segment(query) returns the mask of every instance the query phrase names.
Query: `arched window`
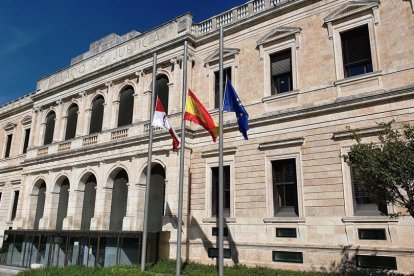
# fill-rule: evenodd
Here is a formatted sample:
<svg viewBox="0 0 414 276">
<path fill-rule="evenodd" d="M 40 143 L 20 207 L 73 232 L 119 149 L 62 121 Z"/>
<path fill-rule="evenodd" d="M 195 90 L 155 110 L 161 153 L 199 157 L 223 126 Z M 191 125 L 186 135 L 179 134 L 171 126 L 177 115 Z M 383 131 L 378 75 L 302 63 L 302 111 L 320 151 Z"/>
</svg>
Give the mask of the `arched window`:
<svg viewBox="0 0 414 276">
<path fill-rule="evenodd" d="M 45 182 L 42 182 L 39 187 L 38 190 L 38 195 L 36 209 L 34 224 L 34 230 L 38 230 L 39 224 L 40 219 L 42 218 L 44 213 L 44 209 L 46 193 L 46 186 Z"/>
<path fill-rule="evenodd" d="M 64 217 L 65 219 L 67 215 L 67 214 L 69 195 L 69 180 L 66 178 L 62 183 L 60 187 L 59 198 L 57 213 L 56 230 L 62 230 Z"/>
<path fill-rule="evenodd" d="M 128 190 L 127 184 L 128 182 L 128 176 L 125 170 L 121 170 L 121 171 L 117 173 L 113 180 L 112 200 L 111 204 L 110 223 L 109 230 L 116 231 L 121 231 L 122 229 L 123 219 L 126 215 L 127 206 Z"/>
<path fill-rule="evenodd" d="M 156 79 L 156 93 L 160 100 L 167 115 L 168 113 L 169 93 L 169 89 L 168 85 L 169 81 L 166 75 L 159 75 Z"/>
<path fill-rule="evenodd" d="M 92 111 L 90 125 L 90 134 L 97 133 L 102 131 L 102 127 L 104 111 L 104 99 L 102 96 L 98 96 L 94 101 L 92 105 Z"/>
<path fill-rule="evenodd" d="M 133 88 L 131 86 L 127 86 L 121 93 L 120 96 L 120 100 L 118 118 L 118 127 L 128 125 L 132 123 L 133 114 L 134 100 L 134 95 L 133 97 L 134 92 Z"/>
<path fill-rule="evenodd" d="M 83 202 L 82 211 L 81 230 L 85 231 L 90 230 L 90 225 L 91 219 L 94 215 L 95 205 L 96 193 L 96 189 L 97 183 L 96 178 L 93 174 L 86 180 L 85 185 L 84 195 Z"/>
<path fill-rule="evenodd" d="M 52 143 L 53 139 L 54 132 L 55 126 L 56 115 L 54 111 L 52 111 L 47 115 L 46 120 L 46 126 L 44 140 L 44 145 L 48 145 L 48 144 Z"/>
<path fill-rule="evenodd" d="M 77 122 L 78 118 L 78 112 L 79 110 L 77 105 L 76 104 L 72 104 L 68 110 L 67 121 L 66 129 L 65 140 L 71 139 L 75 137 L 76 133 Z"/>
</svg>

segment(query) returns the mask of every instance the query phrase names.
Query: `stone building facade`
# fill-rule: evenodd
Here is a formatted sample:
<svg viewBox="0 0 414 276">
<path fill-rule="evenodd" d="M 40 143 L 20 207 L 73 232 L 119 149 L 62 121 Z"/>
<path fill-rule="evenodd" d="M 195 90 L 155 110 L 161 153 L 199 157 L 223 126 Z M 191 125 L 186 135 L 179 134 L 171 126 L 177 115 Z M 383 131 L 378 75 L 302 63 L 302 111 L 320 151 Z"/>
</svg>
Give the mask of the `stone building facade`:
<svg viewBox="0 0 414 276">
<path fill-rule="evenodd" d="M 37 91 L 0 108 L 0 236 L 3 240 L 2 263 L 25 266 L 38 262 L 48 265 L 80 264 L 106 266 L 118 263 L 136 263 L 139 259 L 140 234 L 142 230 L 146 179 L 153 53 L 158 53 L 156 91 L 161 99 L 172 123 L 179 133 L 183 71 L 183 61 L 188 63 L 188 85 L 217 121 L 218 26 L 224 25 L 224 68 L 250 115 L 249 141 L 242 140 L 233 114 L 224 114 L 225 211 L 228 234 L 224 246 L 232 251 L 226 265 L 235 263 L 302 270 L 337 269 L 349 262 L 360 266 L 383 267 L 405 273 L 414 273 L 414 221 L 409 215 L 391 219 L 388 215 L 398 210 L 398 206 L 376 206 L 352 179 L 351 171 L 340 157 L 354 142 L 347 127 L 358 128 L 364 133 L 364 141 L 376 141 L 377 123 L 395 120 L 395 127 L 414 122 L 414 10 L 412 1 L 396 0 L 322 0 L 254 0 L 199 23 L 193 23 L 191 14 L 186 14 L 145 33 L 133 31 L 123 36 L 112 34 L 91 44 L 89 51 L 73 59 L 70 66 L 38 81 Z M 209 134 L 196 125 L 188 123 L 185 155 L 183 258 L 198 262 L 213 263 L 211 248 L 215 247 L 218 145 L 212 142 Z M 179 154 L 172 150 L 169 134 L 155 128 L 150 199 L 150 228 L 156 235 L 150 247 L 156 256 L 175 258 L 178 196 Z M 189 60 L 183 60 L 183 43 L 189 41 Z"/>
</svg>

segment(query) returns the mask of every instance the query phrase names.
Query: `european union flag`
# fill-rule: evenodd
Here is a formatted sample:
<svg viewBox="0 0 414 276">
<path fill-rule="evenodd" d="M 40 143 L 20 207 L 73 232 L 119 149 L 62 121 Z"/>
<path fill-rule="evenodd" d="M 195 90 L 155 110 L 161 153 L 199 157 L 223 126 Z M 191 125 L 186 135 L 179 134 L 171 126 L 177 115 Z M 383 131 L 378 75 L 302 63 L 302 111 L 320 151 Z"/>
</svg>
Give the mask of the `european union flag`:
<svg viewBox="0 0 414 276">
<path fill-rule="evenodd" d="M 249 116 L 243 105 L 240 100 L 234 88 L 230 82 L 228 78 L 227 77 L 224 96 L 224 105 L 223 110 L 229 112 L 235 112 L 236 114 L 237 119 L 239 127 L 239 130 L 242 134 L 245 140 L 248 140 L 247 133 L 248 129 L 249 131 L 248 120 Z"/>
</svg>

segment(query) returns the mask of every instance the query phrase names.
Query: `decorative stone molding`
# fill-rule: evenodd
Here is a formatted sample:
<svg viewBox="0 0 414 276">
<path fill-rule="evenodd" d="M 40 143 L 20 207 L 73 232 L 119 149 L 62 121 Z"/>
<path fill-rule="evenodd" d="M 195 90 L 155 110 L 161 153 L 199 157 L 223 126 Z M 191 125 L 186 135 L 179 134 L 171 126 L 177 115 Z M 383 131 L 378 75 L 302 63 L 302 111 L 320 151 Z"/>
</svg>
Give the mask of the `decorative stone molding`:
<svg viewBox="0 0 414 276">
<path fill-rule="evenodd" d="M 380 127 L 371 127 L 367 128 L 359 129 L 354 130 L 360 134 L 358 135 L 365 136 L 374 136 L 381 132 L 382 128 Z M 353 135 L 353 130 L 347 130 L 345 131 L 337 132 L 333 133 L 333 135 L 331 139 L 335 141 L 340 140 L 345 140 L 352 139 Z"/>
<path fill-rule="evenodd" d="M 266 150 L 270 149 L 283 147 L 298 146 L 302 146 L 305 140 L 305 138 L 303 137 L 299 137 L 297 138 L 289 139 L 276 141 L 259 144 L 258 150 Z"/>
<path fill-rule="evenodd" d="M 13 123 L 9 123 L 11 122 L 7 123 L 4 127 L 5 132 L 12 132 L 15 128 L 17 125 Z"/>
<path fill-rule="evenodd" d="M 328 28 L 329 39 L 333 39 L 333 34 L 332 23 L 335 21 L 372 9 L 374 20 L 375 25 L 379 25 L 379 12 L 378 14 L 379 1 L 375 0 L 364 0 L 360 1 L 350 1 L 346 3 L 329 15 L 323 19 Z"/>
<path fill-rule="evenodd" d="M 30 116 L 28 116 L 24 117 L 21 121 L 21 124 L 25 127 L 29 127 L 31 125 L 32 119 Z"/>
<path fill-rule="evenodd" d="M 213 150 L 209 150 L 209 151 L 202 152 L 202 157 L 205 158 L 214 157 L 218 156 L 219 152 L 218 148 Z M 223 155 L 233 155 L 237 152 L 237 148 L 235 147 L 230 147 L 232 148 L 227 148 L 223 149 Z"/>
<path fill-rule="evenodd" d="M 298 217 L 273 217 L 269 218 L 264 218 L 263 221 L 265 223 L 304 223 L 306 222 L 306 218 Z"/>
<path fill-rule="evenodd" d="M 300 47 L 299 38 L 299 36 L 302 29 L 298 27 L 278 27 L 269 32 L 264 36 L 256 42 L 257 46 L 259 47 L 260 55 L 260 59 L 263 60 L 264 50 L 263 51 L 263 46 L 264 44 L 273 43 L 278 43 L 280 40 L 291 37 L 293 38 L 294 36 L 295 43 L 295 47 L 298 51 Z"/>
<path fill-rule="evenodd" d="M 223 59 L 233 56 L 238 55 L 240 51 L 240 49 L 236 48 L 224 48 L 223 51 Z M 219 60 L 219 50 L 215 50 L 214 52 L 207 57 L 204 61 L 205 65 L 211 63 L 220 61 Z"/>
</svg>

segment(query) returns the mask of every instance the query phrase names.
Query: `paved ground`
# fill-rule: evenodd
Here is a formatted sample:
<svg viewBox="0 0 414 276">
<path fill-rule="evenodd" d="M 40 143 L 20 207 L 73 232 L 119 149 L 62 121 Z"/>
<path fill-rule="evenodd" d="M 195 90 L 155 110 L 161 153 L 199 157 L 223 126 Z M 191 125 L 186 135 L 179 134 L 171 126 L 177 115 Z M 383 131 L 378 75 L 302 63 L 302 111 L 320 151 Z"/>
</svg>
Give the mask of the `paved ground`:
<svg viewBox="0 0 414 276">
<path fill-rule="evenodd" d="M 19 272 L 24 270 L 24 268 L 0 265 L 0 276 L 8 276 L 17 275 Z"/>
</svg>

